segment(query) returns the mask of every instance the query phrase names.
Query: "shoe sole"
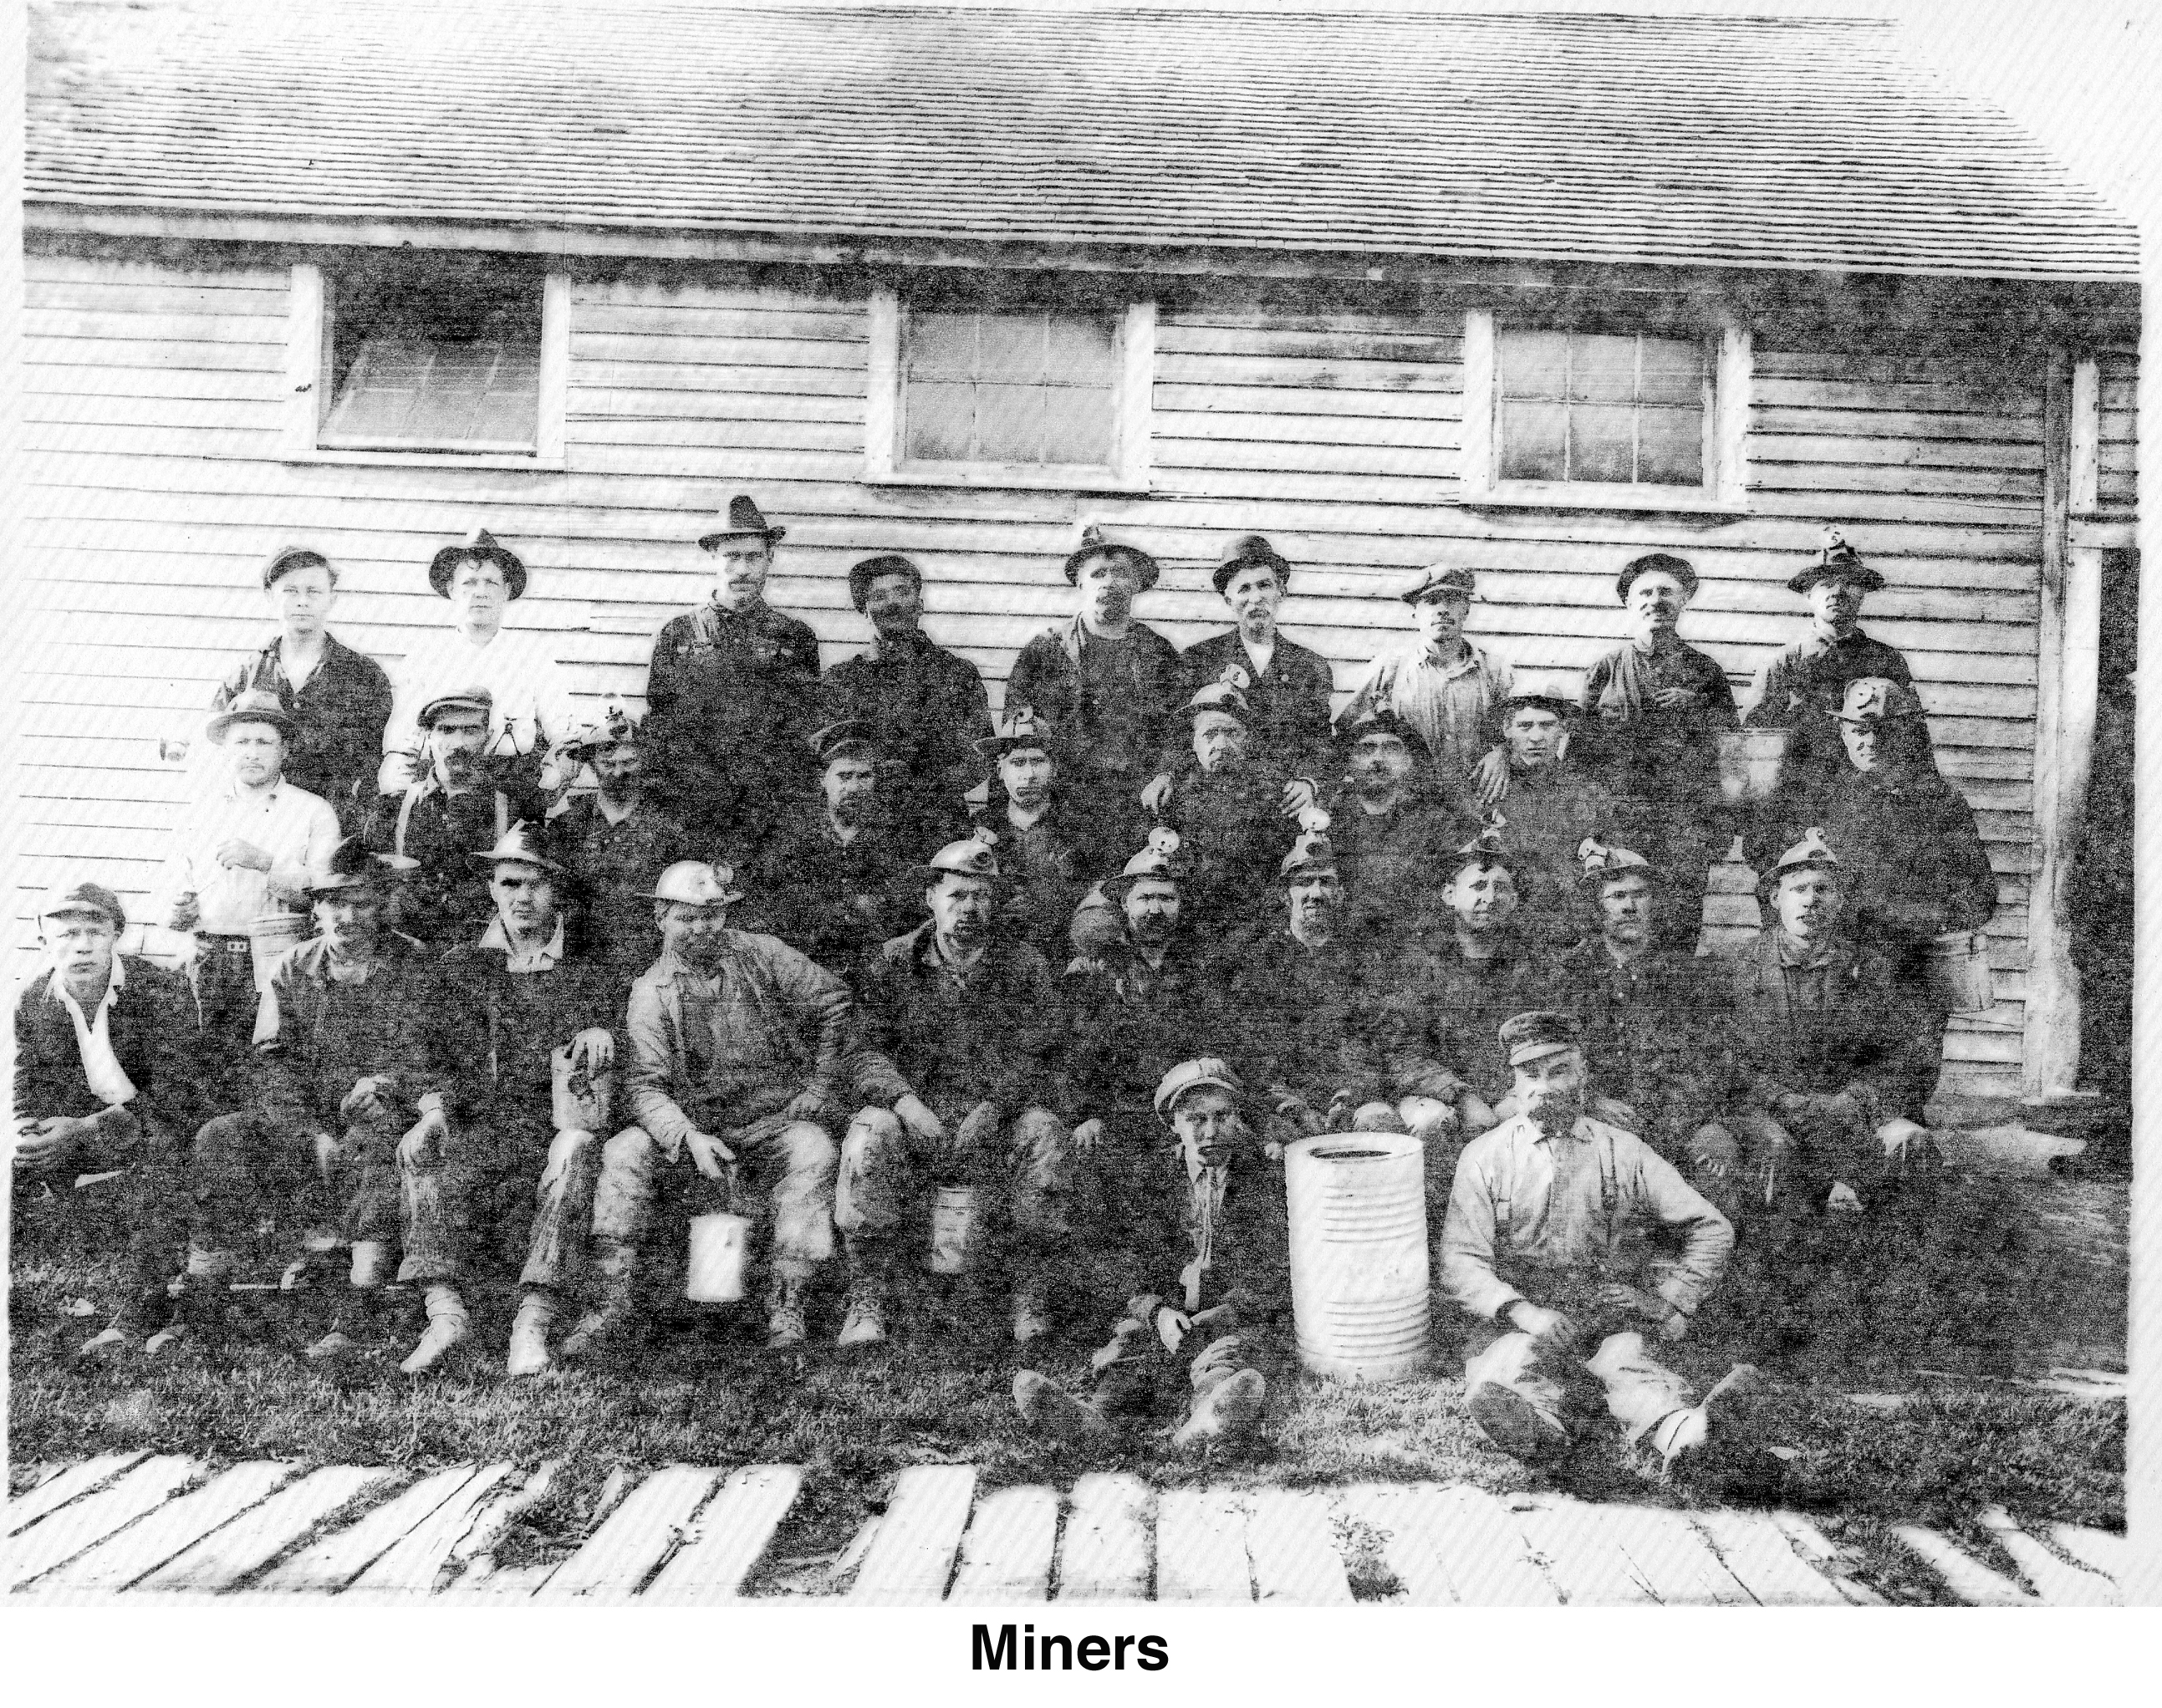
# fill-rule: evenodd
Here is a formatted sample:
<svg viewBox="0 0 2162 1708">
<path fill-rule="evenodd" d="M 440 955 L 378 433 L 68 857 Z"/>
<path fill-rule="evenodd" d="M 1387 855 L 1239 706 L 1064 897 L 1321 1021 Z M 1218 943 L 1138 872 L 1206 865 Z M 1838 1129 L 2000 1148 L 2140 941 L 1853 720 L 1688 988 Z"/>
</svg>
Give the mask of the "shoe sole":
<svg viewBox="0 0 2162 1708">
<path fill-rule="evenodd" d="M 1109 1425 L 1085 1405 L 1047 1379 L 1023 1389 L 1017 1382 L 1015 1399 L 1024 1423 L 1031 1429 L 1063 1441 L 1099 1439 L 1110 1434 Z"/>
<path fill-rule="evenodd" d="M 1466 1407 L 1475 1427 L 1498 1449 L 1522 1460 L 1548 1457 L 1564 1450 L 1569 1443 L 1566 1433 L 1558 1429 L 1522 1396 L 1500 1383 L 1483 1383 L 1469 1396 Z"/>
</svg>

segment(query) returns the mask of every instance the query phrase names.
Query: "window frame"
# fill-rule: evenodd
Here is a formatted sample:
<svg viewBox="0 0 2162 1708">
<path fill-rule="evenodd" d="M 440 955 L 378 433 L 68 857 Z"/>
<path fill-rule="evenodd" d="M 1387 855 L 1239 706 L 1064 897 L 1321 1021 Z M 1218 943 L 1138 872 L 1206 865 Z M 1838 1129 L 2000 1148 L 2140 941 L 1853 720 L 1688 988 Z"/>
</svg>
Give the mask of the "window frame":
<svg viewBox="0 0 2162 1708">
<path fill-rule="evenodd" d="M 1501 405 L 1496 316 L 1492 310 L 1467 311 L 1464 342 L 1465 404 L 1461 451 L 1462 502 L 1468 505 L 1643 512 L 1739 514 L 1747 509 L 1746 438 L 1752 369 L 1752 340 L 1749 330 L 1732 317 L 1722 317 L 1700 331 L 1713 358 L 1713 399 L 1706 416 L 1705 479 L 1697 487 L 1566 481 L 1502 480 L 1496 472 L 1501 442 L 1498 425 Z M 1581 329 L 1549 320 L 1503 315 L 1501 328 L 1564 332 Z M 1675 332 L 1645 327 L 1642 336 L 1673 337 Z"/>
<path fill-rule="evenodd" d="M 285 437 L 285 460 L 308 463 L 562 472 L 567 467 L 566 425 L 568 388 L 570 298 L 568 274 L 552 269 L 543 274 L 535 451 L 362 448 L 323 446 L 318 441 L 335 328 L 332 293 L 325 292 L 325 264 L 298 261 L 291 265 L 286 366 L 289 394 Z"/>
<path fill-rule="evenodd" d="M 880 286 L 871 292 L 869 303 L 869 359 L 865 416 L 865 456 L 862 479 L 865 483 L 952 488 L 1003 488 L 1136 494 L 1151 490 L 1150 457 L 1157 307 L 1153 300 L 1129 300 L 1115 315 L 1115 442 L 1112 460 L 1103 465 L 1045 465 L 980 462 L 933 462 L 901 457 L 899 436 L 902 417 L 902 348 L 910 305 L 898 289 Z M 963 304 L 928 308 L 928 311 L 961 311 Z M 1060 305 L 1046 304 L 1047 311 L 1058 313 Z"/>
</svg>

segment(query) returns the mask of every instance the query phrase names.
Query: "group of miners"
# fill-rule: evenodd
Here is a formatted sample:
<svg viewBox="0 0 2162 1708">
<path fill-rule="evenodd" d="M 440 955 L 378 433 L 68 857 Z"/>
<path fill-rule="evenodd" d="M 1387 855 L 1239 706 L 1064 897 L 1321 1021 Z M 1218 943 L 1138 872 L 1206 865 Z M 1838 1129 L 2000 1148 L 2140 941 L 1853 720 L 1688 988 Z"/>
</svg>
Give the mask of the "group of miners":
<svg viewBox="0 0 2162 1708">
<path fill-rule="evenodd" d="M 977 666 L 923 634 L 924 572 L 906 555 L 865 557 L 848 575 L 872 645 L 821 674 L 817 636 L 764 597 L 784 531 L 739 496 L 703 536 L 714 593 L 655 637 L 640 722 L 614 705 L 585 723 L 546 635 L 504 624 L 530 571 L 486 530 L 436 553 L 427 576 L 452 620 L 389 672 L 330 632 L 338 570 L 318 551 L 280 551 L 261 572 L 278 632 L 221 686 L 206 732 L 218 764 L 182 820 L 150 924 L 186 935 L 178 969 L 117 949 L 131 922 L 111 891 L 85 881 L 48 899 L 41 925 L 52 963 L 17 1005 L 15 1202 L 97 1191 L 126 1267 L 122 1306 L 85 1352 L 116 1356 L 219 1332 L 218 1297 L 264 1254 L 328 1302 L 311 1358 L 347 1356 L 375 1334 L 387 1282 L 418 1289 L 426 1320 L 401 1370 L 430 1371 L 471 1335 L 475 1292 L 515 1277 L 510 1374 L 635 1346 L 679 1282 L 691 1218 L 732 1209 L 757 1225 L 769 1345 L 799 1345 L 836 1290 L 841 1346 L 884 1341 L 922 1281 L 934 1201 L 971 1188 L 946 1309 L 1034 1347 L 1067 1315 L 1099 1308 L 1117 1321 L 1083 1395 L 1025 1369 L 1015 1396 L 1033 1424 L 1087 1435 L 1175 1403 L 1188 1443 L 1251 1430 L 1289 1336 L 1282 1150 L 1331 1131 L 1400 1131 L 1423 1141 L 1441 1288 L 1466 1316 L 1470 1412 L 1490 1439 L 1524 1455 L 1565 1445 L 1585 1370 L 1629 1432 L 1670 1463 L 1717 1439 L 1708 1406 L 1646 1349 L 1682 1336 L 1752 1217 L 1868 1212 L 1931 1163 L 1926 1116 L 1948 1014 L 1924 966 L 1933 941 L 1987 922 L 1997 887 L 1970 808 L 1940 771 L 1905 661 L 1856 624 L 1881 577 L 1837 534 L 1790 579 L 1812 620 L 1763 672 L 1745 715 L 1721 665 L 1679 637 L 1699 578 L 1684 558 L 1654 551 L 1619 567 L 1631 636 L 1577 682 L 1512 668 L 1465 635 L 1478 576 L 1439 566 L 1402 591 L 1417 634 L 1368 668 L 1335 716 L 1330 665 L 1277 626 L 1294 568 L 1263 535 L 1230 540 L 1211 571 L 1234 626 L 1183 651 L 1136 614 L 1161 566 L 1137 541 L 1091 525 L 1063 565 L 1076 609 L 1021 649 L 995 728 Z M 1757 876 L 1762 926 L 1738 958 L 1697 953 L 1710 878 L 1736 840 Z M 1745 802 L 1721 786 L 1721 739 L 1746 724 L 1789 732 L 1778 788 Z"/>
</svg>

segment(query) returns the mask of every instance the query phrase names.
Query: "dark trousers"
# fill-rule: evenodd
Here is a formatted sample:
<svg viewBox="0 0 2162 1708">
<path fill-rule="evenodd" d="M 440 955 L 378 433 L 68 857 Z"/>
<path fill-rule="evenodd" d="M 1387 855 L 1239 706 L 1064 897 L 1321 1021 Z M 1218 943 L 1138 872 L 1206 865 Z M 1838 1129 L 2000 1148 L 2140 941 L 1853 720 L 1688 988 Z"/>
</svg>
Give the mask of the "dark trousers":
<svg viewBox="0 0 2162 1708">
<path fill-rule="evenodd" d="M 251 946 L 248 938 L 203 935 L 198 938 L 199 950 L 192 976 L 202 1014 L 203 1029 L 191 1063 L 201 1081 L 204 1104 L 213 1108 L 244 1109 L 253 1100 L 256 1072 L 253 1035 L 259 998 L 254 982 Z"/>
<path fill-rule="evenodd" d="M 120 1270 L 119 1296 L 112 1315 L 112 1324 L 132 1335 L 147 1335 L 164 1322 L 171 1311 L 167 1284 L 182 1269 L 187 1232 L 186 1175 L 184 1147 L 169 1135 L 139 1127 L 130 1137 L 97 1140 L 81 1148 L 68 1167 L 50 1178 L 16 1176 L 12 1188 L 11 1233 L 17 1253 L 35 1242 L 42 1224 L 55 1229 L 72 1225 L 94 1249 L 118 1253 Z"/>
<path fill-rule="evenodd" d="M 582 1279 L 602 1147 L 594 1134 L 555 1131 L 546 1119 L 522 1119 L 499 1110 L 488 1119 L 460 1125 L 417 1165 L 396 1164 L 403 1256 L 400 1281 L 449 1283 L 470 1277 L 512 1272 L 525 1287 L 572 1290 Z"/>
</svg>

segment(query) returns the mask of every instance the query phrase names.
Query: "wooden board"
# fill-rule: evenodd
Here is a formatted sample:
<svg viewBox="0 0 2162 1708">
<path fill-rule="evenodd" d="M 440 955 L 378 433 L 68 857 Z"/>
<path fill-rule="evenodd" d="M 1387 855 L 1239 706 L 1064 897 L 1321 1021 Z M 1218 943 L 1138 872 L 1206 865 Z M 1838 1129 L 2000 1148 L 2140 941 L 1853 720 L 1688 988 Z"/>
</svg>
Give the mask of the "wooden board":
<svg viewBox="0 0 2162 1708">
<path fill-rule="evenodd" d="M 61 1470 L 18 1495 L 9 1496 L 5 1505 L 5 1534 L 13 1536 L 49 1513 L 85 1494 L 141 1461 L 145 1455 L 138 1452 L 100 1455 Z"/>
<path fill-rule="evenodd" d="M 2045 1605 L 2055 1606 L 2117 1606 L 2123 1600 L 2111 1578 L 2065 1561 L 2024 1529 L 2000 1506 L 1984 1508 L 1979 1517 L 2011 1557 Z"/>
<path fill-rule="evenodd" d="M 514 1475 L 514 1465 L 498 1462 L 483 1467 L 362 1573 L 352 1586 L 354 1590 L 395 1594 L 426 1593 L 431 1589 L 451 1551 L 472 1527 L 482 1503 L 503 1481 Z"/>
<path fill-rule="evenodd" d="M 1826 1538 L 1814 1522 L 1801 1513 L 1781 1509 L 1770 1514 L 1773 1522 L 1806 1564 L 1820 1572 L 1851 1605 L 1886 1606 L 1884 1598 L 1867 1585 L 1848 1575 L 1846 1556 Z"/>
<path fill-rule="evenodd" d="M 139 1584 L 142 1590 L 211 1591 L 229 1587 L 303 1537 L 332 1512 L 389 1481 L 390 1474 L 374 1467 L 324 1466 L 289 1486 L 185 1552 Z"/>
<path fill-rule="evenodd" d="M 1457 1606 L 1459 1598 L 1430 1538 L 1444 1520 L 1439 1507 L 1443 1491 L 1434 1485 L 1359 1484 L 1347 1486 L 1342 1494 L 1346 1516 L 1372 1530 L 1380 1540 L 1384 1562 L 1400 1585 L 1397 1599 L 1409 1606 Z"/>
<path fill-rule="evenodd" d="M 1056 1491 L 1038 1485 L 1003 1488 L 979 1499 L 961 1544 L 959 1564 L 947 1601 L 964 1605 L 1006 1605 L 1047 1600 L 1056 1547 L 1060 1503 Z"/>
<path fill-rule="evenodd" d="M 770 1465 L 742 1467 L 729 1475 L 719 1492 L 698 1516 L 682 1546 L 666 1563 L 645 1592 L 645 1599 L 670 1598 L 710 1601 L 734 1599 L 763 1554 L 801 1490 L 802 1471 L 794 1465 Z"/>
<path fill-rule="evenodd" d="M 1635 1575 L 1662 1605 L 1755 1605 L 1755 1599 L 1682 1513 L 1670 1509 L 1633 1506 L 1601 1507 L 1601 1518 L 1627 1558 Z"/>
<path fill-rule="evenodd" d="M 1071 1495 L 1058 1553 L 1057 1600 L 1080 1603 L 1136 1601 L 1149 1599 L 1152 1554 L 1151 1539 L 1156 1502 L 1154 1492 L 1137 1477 L 1124 1473 L 1090 1473 L 1078 1479 Z"/>
<path fill-rule="evenodd" d="M 1318 1490 L 1255 1489 L 1247 1498 L 1246 1538 L 1256 1601 L 1300 1606 L 1352 1605 L 1355 1599 L 1332 1528 L 1328 1496 Z"/>
<path fill-rule="evenodd" d="M 1246 1535 L 1246 1523 L 1244 1500 L 1236 1491 L 1219 1488 L 1165 1490 L 1159 1496 L 1157 1527 L 1157 1576 L 1155 1600 L 1163 1602 L 1240 1603 L 1254 1600 L 1253 1580 Z"/>
<path fill-rule="evenodd" d="M 692 1516 L 721 1479 L 718 1470 L 674 1465 L 656 1470 L 625 1496 L 582 1545 L 546 1580 L 543 1589 L 550 1596 L 634 1593 L 687 1530 Z"/>
<path fill-rule="evenodd" d="M 1692 1513 L 1692 1520 L 1710 1540 L 1726 1567 L 1758 1603 L 1768 1606 L 1842 1606 L 1846 1601 L 1835 1584 L 1804 1562 L 1786 1535 L 1768 1515 L 1730 1509 L 1714 1509 Z"/>
<path fill-rule="evenodd" d="M 197 1490 L 164 1504 L 140 1521 L 40 1580 L 33 1587 L 118 1590 L 157 1569 L 253 1507 L 299 1472 L 298 1465 L 258 1460 L 233 1466 Z"/>
<path fill-rule="evenodd" d="M 1434 1491 L 1430 1498 L 1416 1502 L 1407 1516 L 1423 1546 L 1431 1550 L 1458 1603 L 1469 1606 L 1555 1606 L 1561 1601 L 1552 1581 L 1536 1564 L 1518 1516 L 1492 1495 L 1467 1484 Z"/>
<path fill-rule="evenodd" d="M 158 1507 L 206 1468 L 202 1462 L 179 1455 L 161 1455 L 138 1464 L 107 1487 L 57 1511 L 10 1541 L 5 1551 L 6 1578 L 9 1586 L 30 1580 L 67 1560 Z"/>
<path fill-rule="evenodd" d="M 2036 1605 L 2035 1598 L 2015 1582 L 1983 1564 L 1940 1533 L 1924 1526 L 1892 1526 L 1891 1534 L 1939 1573 L 1954 1599 L 1966 1605 L 1982 1606 L 2019 1606 Z"/>
<path fill-rule="evenodd" d="M 332 1592 L 343 1588 L 474 1479 L 478 1467 L 468 1463 L 431 1473 L 352 1525 L 330 1535 L 281 1564 L 255 1587 L 271 1590 Z"/>
<path fill-rule="evenodd" d="M 938 1601 L 947 1590 L 961 1539 L 968 1523 L 977 1475 L 974 1465 L 928 1465 L 906 1467 L 897 1475 L 892 1495 L 850 1591 L 852 1600 L 885 1604 Z"/>
<path fill-rule="evenodd" d="M 1554 1496 L 1513 1496 L 1509 1507 L 1564 1601 L 1570 1605 L 1620 1606 L 1654 1605 L 1657 1599 L 1633 1570 L 1614 1527 L 1607 1522 L 1600 1507 Z"/>
<path fill-rule="evenodd" d="M 2123 1535 L 2077 1525 L 2057 1524 L 2049 1527 L 2049 1539 L 2066 1553 L 2119 1582 L 2130 1564 L 2128 1538 Z"/>
</svg>

